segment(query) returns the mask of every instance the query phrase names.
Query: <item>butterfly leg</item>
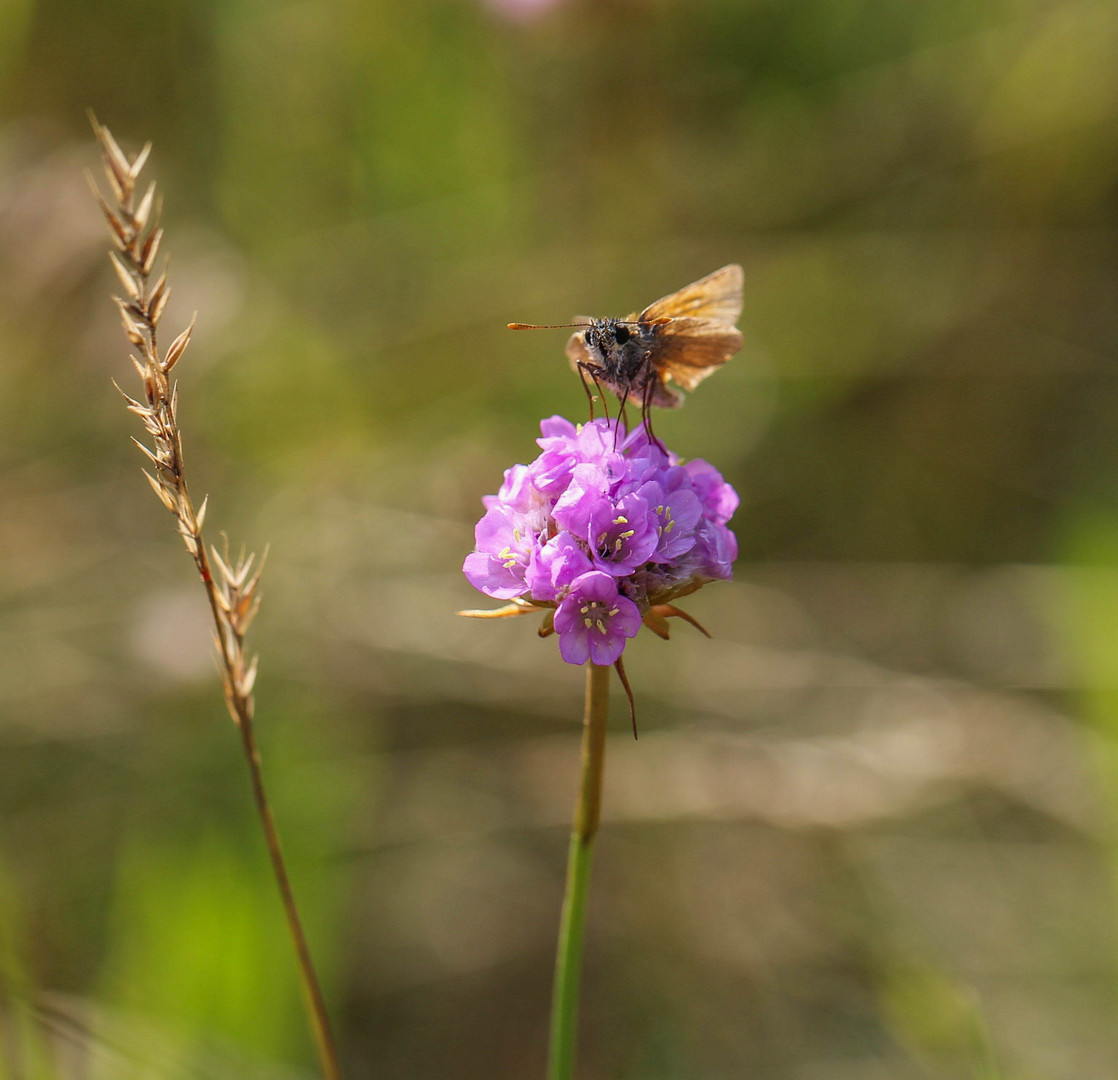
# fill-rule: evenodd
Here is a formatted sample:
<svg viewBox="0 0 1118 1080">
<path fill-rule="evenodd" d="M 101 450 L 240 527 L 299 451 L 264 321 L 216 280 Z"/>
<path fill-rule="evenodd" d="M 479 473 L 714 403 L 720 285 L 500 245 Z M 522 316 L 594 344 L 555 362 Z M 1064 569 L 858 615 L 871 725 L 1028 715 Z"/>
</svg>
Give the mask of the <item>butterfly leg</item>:
<svg viewBox="0 0 1118 1080">
<path fill-rule="evenodd" d="M 583 361 L 579 361 L 577 366 L 584 390 L 587 395 L 591 422 L 594 418 L 594 396 L 587 382 L 587 375 L 593 383 L 599 399 L 602 404 L 608 421 L 608 408 L 598 380 L 598 373 L 600 369 Z"/>
<path fill-rule="evenodd" d="M 655 443 L 667 455 L 667 449 L 654 433 L 652 428 L 651 407 L 652 400 L 656 385 L 656 381 L 650 378 L 646 382 L 642 392 L 641 411 L 642 426 L 650 443 Z"/>
<path fill-rule="evenodd" d="M 620 400 L 617 421 L 615 428 L 615 447 L 616 449 L 617 438 L 619 431 L 623 427 L 627 434 L 629 428 L 628 417 L 626 411 L 626 407 L 628 403 L 628 393 Z"/>
<path fill-rule="evenodd" d="M 615 425 L 614 426 L 614 449 L 616 450 L 622 428 L 628 433 L 628 422 L 625 410 L 628 403 L 630 388 L 630 384 L 625 384 L 622 390 L 618 391 L 619 406 Z"/>
</svg>

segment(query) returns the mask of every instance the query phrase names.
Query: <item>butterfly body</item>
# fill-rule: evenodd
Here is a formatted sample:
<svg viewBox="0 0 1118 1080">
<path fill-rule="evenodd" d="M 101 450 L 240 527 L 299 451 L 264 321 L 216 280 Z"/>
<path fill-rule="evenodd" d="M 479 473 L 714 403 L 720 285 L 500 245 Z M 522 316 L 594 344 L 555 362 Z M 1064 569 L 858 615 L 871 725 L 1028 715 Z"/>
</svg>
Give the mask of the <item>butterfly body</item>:
<svg viewBox="0 0 1118 1080">
<path fill-rule="evenodd" d="M 620 401 L 635 400 L 646 415 L 649 406 L 676 407 L 684 401 L 681 389 L 690 391 L 740 349 L 743 337 L 735 325 L 742 306 L 743 271 L 733 263 L 623 319 L 613 318 L 576 320 L 583 325 L 569 339 L 566 352 L 574 368 L 617 395 Z"/>
<path fill-rule="evenodd" d="M 575 351 L 581 354 L 575 365 L 602 385 L 612 391 L 623 401 L 629 398 L 642 402 L 649 394 L 649 403 L 665 407 L 673 407 L 681 403 L 682 396 L 678 391 L 664 384 L 659 377 L 653 361 L 656 354 L 658 334 L 663 324 L 656 322 L 648 323 L 612 318 L 591 320 L 586 329 L 572 336 L 572 343 L 568 345 L 568 355 Z M 584 349 L 589 359 L 580 358 Z"/>
</svg>

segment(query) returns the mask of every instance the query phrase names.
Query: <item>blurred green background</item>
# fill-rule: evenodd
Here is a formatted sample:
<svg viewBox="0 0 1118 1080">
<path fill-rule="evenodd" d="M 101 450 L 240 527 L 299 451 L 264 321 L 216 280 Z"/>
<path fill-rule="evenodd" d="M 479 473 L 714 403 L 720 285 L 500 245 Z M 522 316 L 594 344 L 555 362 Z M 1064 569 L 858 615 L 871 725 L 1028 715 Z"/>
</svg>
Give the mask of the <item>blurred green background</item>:
<svg viewBox="0 0 1118 1080">
<path fill-rule="evenodd" d="M 327 986 L 348 1077 L 520 1079 L 542 1075 L 553 955 L 577 759 L 582 677 L 524 622 L 474 623 L 453 614 L 480 601 L 458 572 L 482 504 L 510 463 L 530 460 L 541 415 L 585 416 L 585 398 L 563 355 L 564 331 L 510 334 L 504 323 L 629 312 L 731 260 L 745 266 L 744 351 L 656 430 L 678 453 L 712 460 L 740 490 L 738 579 L 690 599 L 712 642 L 681 626 L 670 644 L 642 635 L 625 654 L 643 729 L 634 745 L 618 698 L 589 918 L 581 1055 L 584 1080 L 868 1080 L 1114 1077 L 1118 1059 L 1116 914 L 1118 722 L 1118 9 L 1111 0 L 410 1 L 0 0 L 0 1074 L 9 1078 L 307 1077 L 315 1070 L 291 958 L 237 746 L 215 679 L 203 598 L 170 519 L 149 494 L 113 378 L 132 388 L 102 226 L 81 174 L 98 163 L 87 106 L 133 151 L 152 139 L 151 172 L 165 193 L 173 333 L 198 312 L 196 338 L 179 371 L 192 491 L 212 494 L 208 532 L 270 552 L 253 644 L 261 654 L 258 730 L 276 813 Z"/>
</svg>

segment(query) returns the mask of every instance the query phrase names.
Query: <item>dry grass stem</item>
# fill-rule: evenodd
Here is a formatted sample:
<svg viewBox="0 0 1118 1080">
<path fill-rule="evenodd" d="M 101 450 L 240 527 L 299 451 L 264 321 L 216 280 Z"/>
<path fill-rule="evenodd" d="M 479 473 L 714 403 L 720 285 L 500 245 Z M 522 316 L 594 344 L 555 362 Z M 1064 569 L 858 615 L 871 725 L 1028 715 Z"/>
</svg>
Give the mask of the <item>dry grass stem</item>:
<svg viewBox="0 0 1118 1080">
<path fill-rule="evenodd" d="M 165 268 L 153 282 L 152 276 L 163 235 L 160 225 L 161 201 L 152 182 L 137 199 L 138 179 L 151 151 L 149 143 L 130 161 L 106 128 L 90 116 L 100 144 L 111 197 L 106 199 L 91 176 L 91 187 L 109 226 L 115 247 L 109 256 L 126 296 L 115 298 L 127 338 L 136 351 L 129 356 L 143 384 L 143 401 L 134 398 L 118 387 L 130 411 L 140 418 L 151 445 L 133 439 L 150 466 L 143 471 L 158 499 L 176 518 L 178 530 L 203 582 L 213 616 L 215 641 L 227 706 L 240 734 L 250 773 L 255 801 L 296 952 L 320 1063 L 326 1080 L 338 1080 L 340 1075 L 326 1010 L 299 917 L 264 786 L 253 728 L 257 657 L 247 658 L 244 639 L 259 606 L 258 586 L 263 561 L 243 552 L 234 561 L 211 546 L 208 553 L 202 535 L 208 501 L 196 509 L 187 488 L 178 418 L 178 390 L 170 375 L 190 344 L 194 320 L 160 353 L 157 331 L 170 294 Z"/>
</svg>

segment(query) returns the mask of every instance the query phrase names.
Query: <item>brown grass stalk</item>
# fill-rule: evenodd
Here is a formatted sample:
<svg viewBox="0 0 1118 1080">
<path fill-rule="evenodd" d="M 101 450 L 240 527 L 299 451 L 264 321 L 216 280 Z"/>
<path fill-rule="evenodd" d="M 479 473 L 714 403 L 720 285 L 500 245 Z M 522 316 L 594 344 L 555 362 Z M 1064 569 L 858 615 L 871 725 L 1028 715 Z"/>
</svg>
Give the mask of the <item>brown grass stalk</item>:
<svg viewBox="0 0 1118 1080">
<path fill-rule="evenodd" d="M 201 578 L 213 617 L 215 642 L 227 706 L 240 735 L 251 778 L 253 795 L 294 946 L 320 1064 L 326 1080 L 339 1080 L 340 1074 L 328 1016 L 300 918 L 265 789 L 253 725 L 257 657 L 247 657 L 244 638 L 259 606 L 258 587 L 261 569 L 251 553 L 232 560 L 204 544 L 202 532 L 208 502 L 196 508 L 187 487 L 177 413 L 177 385 L 170 373 L 189 346 L 194 320 L 161 353 L 157 341 L 158 325 L 170 294 L 165 269 L 152 281 L 163 232 L 159 224 L 161 206 L 153 182 L 137 198 L 139 177 L 150 151 L 149 143 L 131 160 L 124 154 L 106 127 L 90 116 L 100 144 L 111 197 L 106 198 L 91 177 L 91 186 L 109 225 L 115 246 L 109 255 L 126 295 L 115 298 L 128 340 L 137 351 L 130 356 L 143 384 L 144 401 L 122 392 L 129 411 L 139 416 L 152 445 L 133 439 L 151 466 L 143 471 L 158 499 L 176 518 L 178 530 Z"/>
</svg>

